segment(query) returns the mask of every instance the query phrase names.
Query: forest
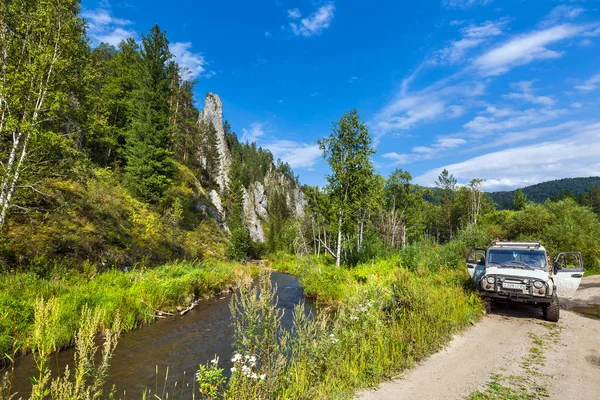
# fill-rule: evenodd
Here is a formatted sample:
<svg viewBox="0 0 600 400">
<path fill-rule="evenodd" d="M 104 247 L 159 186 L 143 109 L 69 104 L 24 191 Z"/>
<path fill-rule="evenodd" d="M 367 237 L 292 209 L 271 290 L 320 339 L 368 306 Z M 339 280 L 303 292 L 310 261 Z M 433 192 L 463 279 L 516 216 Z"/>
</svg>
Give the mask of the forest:
<svg viewBox="0 0 600 400">
<path fill-rule="evenodd" d="M 0 3 L 0 327 L 0 353 L 6 366 L 17 356 L 32 352 L 41 373 L 33 385 L 32 398 L 102 398 L 102 387 L 119 334 L 156 320 L 155 310 L 175 312 L 196 299 L 246 284 L 259 274 L 259 267 L 246 261 L 263 259 L 270 268 L 300 276 L 307 294 L 332 310 L 311 321 L 302 319 L 303 311 L 295 313 L 299 329 L 286 345 L 275 336 L 281 328 L 267 281 L 261 294 L 251 291 L 236 297 L 242 309 L 232 307 L 236 324 L 236 349 L 247 354 L 255 352 L 266 358 L 257 366 L 272 372 L 263 383 L 235 373 L 227 385 L 217 365 L 202 366 L 197 377 L 201 393 L 205 398 L 303 398 L 309 386 L 316 397 L 351 396 L 354 389 L 375 384 L 430 354 L 449 340 L 451 334 L 476 321 L 483 313 L 482 304 L 465 279 L 464 258 L 470 247 L 486 247 L 492 239 L 540 240 L 553 255 L 563 251 L 582 251 L 587 273 L 600 273 L 600 187 L 596 180 L 572 193 L 559 191 L 541 204 L 533 189 L 515 190 L 508 205 L 483 191 L 479 177 L 460 184 L 449 170 L 442 170 L 433 189 L 414 185 L 409 171 L 398 169 L 385 178 L 376 172 L 372 159 L 376 150 L 368 127 L 357 109 L 350 110 L 334 120 L 330 135 L 317 141 L 330 168 L 325 186 L 302 186 L 289 165 L 254 143 L 241 143 L 228 121 L 222 121 L 226 150 L 220 148 L 217 126 L 203 122 L 194 97 L 194 84 L 171 56 L 166 32 L 156 25 L 137 42 L 129 38 L 115 47 L 104 43 L 92 48 L 78 0 L 18 0 Z M 95 354 L 92 337 L 102 330 L 107 338 L 102 365 L 79 365 L 81 375 L 53 379 L 48 361 L 52 352 L 74 345 L 88 358 Z M 257 183 L 266 185 L 266 213 L 255 218 L 265 231 L 264 241 L 250 236 L 248 194 Z M 353 348 L 362 343 L 362 350 L 351 360 L 344 349 Z M 8 377 L 0 386 L 0 396 L 11 394 Z M 223 170 L 223 150 L 232 157 L 228 172 Z M 222 203 L 221 212 L 210 195 L 214 190 Z M 221 188 L 217 177 L 226 172 L 226 186 Z M 266 318 L 251 320 L 250 309 Z M 301 188 L 301 196 L 290 195 Z"/>
</svg>

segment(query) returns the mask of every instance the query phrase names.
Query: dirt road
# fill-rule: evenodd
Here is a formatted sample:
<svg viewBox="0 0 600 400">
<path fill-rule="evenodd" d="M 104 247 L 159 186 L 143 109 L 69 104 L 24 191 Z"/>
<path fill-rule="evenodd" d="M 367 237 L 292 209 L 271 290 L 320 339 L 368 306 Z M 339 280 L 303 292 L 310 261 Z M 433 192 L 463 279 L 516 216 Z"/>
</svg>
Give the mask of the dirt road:
<svg viewBox="0 0 600 400">
<path fill-rule="evenodd" d="M 382 384 L 378 389 L 365 391 L 356 398 L 365 400 L 410 399 L 465 399 L 477 392 L 481 398 L 504 398 L 514 395 L 527 395 L 531 398 L 568 399 L 600 399 L 600 319 L 590 319 L 570 311 L 562 310 L 559 324 L 545 323 L 539 309 L 526 306 L 513 307 L 501 306 L 479 323 L 453 339 L 447 348 L 435 354 L 396 380 Z M 600 275 L 584 279 L 573 301 L 564 305 L 568 307 L 588 304 L 600 304 Z"/>
</svg>

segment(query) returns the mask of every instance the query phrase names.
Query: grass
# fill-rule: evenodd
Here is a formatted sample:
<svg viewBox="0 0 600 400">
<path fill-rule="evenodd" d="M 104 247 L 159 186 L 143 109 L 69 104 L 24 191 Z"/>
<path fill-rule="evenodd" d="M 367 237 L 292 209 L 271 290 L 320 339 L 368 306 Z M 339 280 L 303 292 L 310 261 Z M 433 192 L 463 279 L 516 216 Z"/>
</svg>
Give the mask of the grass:
<svg viewBox="0 0 600 400">
<path fill-rule="evenodd" d="M 443 266 L 434 270 L 417 262 L 408 269 L 399 257 L 375 261 L 349 269 L 322 264 L 321 260 L 307 261 L 279 254 L 272 262 L 273 269 L 300 275 L 306 294 L 316 299 L 327 319 L 307 329 L 311 334 L 305 336 L 301 347 L 291 350 L 292 356 L 280 382 L 278 398 L 300 399 L 351 398 L 357 388 L 371 387 L 398 374 L 444 346 L 455 333 L 478 320 L 483 313 L 482 304 L 477 294 L 472 291 L 468 275 L 462 266 Z M 330 336 L 335 339 L 335 346 L 327 341 Z"/>
<path fill-rule="evenodd" d="M 551 347 L 559 342 L 560 338 L 561 325 L 546 323 L 542 325 L 547 329 L 544 335 L 539 335 L 532 333 L 528 333 L 532 343 L 527 356 L 520 364 L 523 372 L 521 375 L 515 375 L 493 374 L 487 384 L 485 389 L 474 392 L 469 396 L 468 400 L 498 400 L 502 399 L 521 400 L 541 400 L 549 397 L 548 391 L 542 380 L 549 377 L 542 373 L 540 369 L 545 363 L 546 359 L 545 354 Z"/>
<path fill-rule="evenodd" d="M 92 278 L 73 272 L 49 279 L 41 278 L 32 273 L 10 273 L 0 274 L 0 285 L 3 289 L 0 293 L 0 355 L 9 354 L 15 342 L 22 353 L 32 350 L 32 338 L 34 331 L 34 307 L 36 299 L 52 299 L 57 302 L 56 318 L 58 322 L 55 328 L 52 345 L 56 350 L 73 345 L 75 332 L 79 329 L 79 316 L 84 305 L 92 309 L 100 308 L 104 311 L 99 325 L 101 329 L 110 328 L 118 311 L 120 317 L 122 330 L 132 330 L 141 324 L 155 321 L 157 310 L 172 312 L 179 306 L 187 306 L 196 298 L 213 294 L 232 286 L 237 286 L 251 275 L 255 267 L 216 261 L 206 261 L 199 263 L 182 262 L 164 265 L 153 269 L 138 269 L 128 272 L 114 270 L 98 274 Z"/>
</svg>

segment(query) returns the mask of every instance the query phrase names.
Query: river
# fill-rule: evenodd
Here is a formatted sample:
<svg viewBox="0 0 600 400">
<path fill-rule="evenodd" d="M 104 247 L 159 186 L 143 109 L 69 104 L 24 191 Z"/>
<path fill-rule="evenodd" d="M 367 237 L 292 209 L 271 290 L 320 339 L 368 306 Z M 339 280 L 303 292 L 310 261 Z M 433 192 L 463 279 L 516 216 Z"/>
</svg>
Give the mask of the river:
<svg viewBox="0 0 600 400">
<path fill-rule="evenodd" d="M 199 306 L 182 317 L 178 316 L 159 320 L 122 335 L 112 358 L 110 371 L 106 388 L 115 385 L 117 398 L 139 399 L 144 389 L 150 389 L 154 393 L 162 393 L 165 386 L 170 398 L 174 395 L 185 394 L 187 384 L 192 385 L 193 377 L 199 364 L 205 364 L 216 355 L 220 358 L 220 366 L 229 372 L 233 335 L 229 305 L 231 293 L 202 301 Z M 278 307 L 284 310 L 282 322 L 286 330 L 292 327 L 292 313 L 294 306 L 304 300 L 303 289 L 295 276 L 274 272 L 271 276 L 272 283 L 277 286 Z M 28 397 L 31 386 L 29 377 L 38 375 L 31 355 L 16 360 L 13 389 L 19 396 Z M 53 371 L 63 371 L 64 366 L 73 361 L 74 349 L 70 348 L 55 354 L 52 358 L 50 365 Z M 307 312 L 314 312 L 314 305 L 307 300 Z M 169 376 L 165 385 L 165 377 L 168 366 Z"/>
</svg>

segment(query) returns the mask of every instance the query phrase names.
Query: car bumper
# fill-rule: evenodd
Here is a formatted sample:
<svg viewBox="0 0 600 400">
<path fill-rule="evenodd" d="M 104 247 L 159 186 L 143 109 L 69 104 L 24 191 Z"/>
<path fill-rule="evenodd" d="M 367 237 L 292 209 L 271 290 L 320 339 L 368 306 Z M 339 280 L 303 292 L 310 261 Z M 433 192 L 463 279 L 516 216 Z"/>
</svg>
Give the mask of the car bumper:
<svg viewBox="0 0 600 400">
<path fill-rule="evenodd" d="M 481 296 L 489 299 L 507 301 L 523 303 L 532 304 L 550 304 L 552 301 L 552 297 L 539 297 L 521 293 L 498 292 L 484 291 L 480 291 Z"/>
</svg>

